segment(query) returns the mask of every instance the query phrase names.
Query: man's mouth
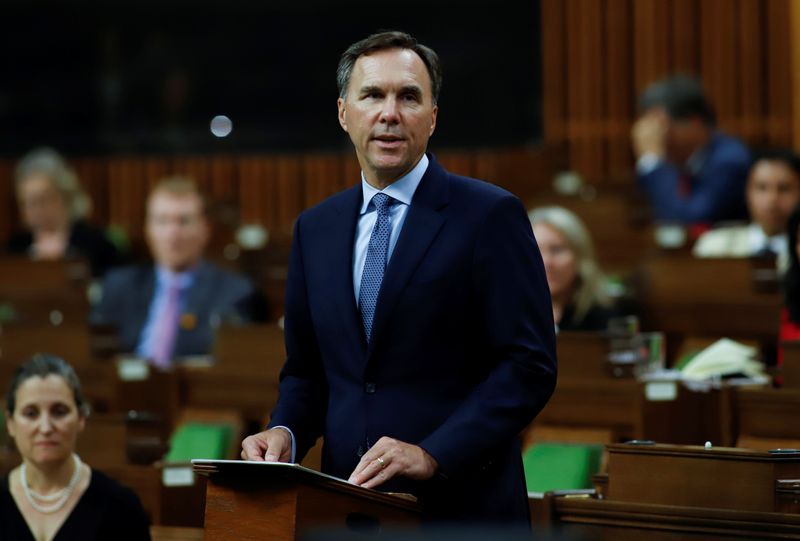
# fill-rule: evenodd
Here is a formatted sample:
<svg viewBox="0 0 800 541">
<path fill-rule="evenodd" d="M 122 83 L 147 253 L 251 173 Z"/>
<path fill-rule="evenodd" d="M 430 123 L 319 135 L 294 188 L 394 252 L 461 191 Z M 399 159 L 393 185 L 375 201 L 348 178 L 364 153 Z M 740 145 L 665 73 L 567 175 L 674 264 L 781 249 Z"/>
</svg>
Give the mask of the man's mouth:
<svg viewBox="0 0 800 541">
<path fill-rule="evenodd" d="M 405 139 L 401 137 L 396 135 L 385 134 L 373 136 L 373 140 L 380 144 L 380 146 L 385 147 L 395 147 L 400 145 Z"/>
</svg>

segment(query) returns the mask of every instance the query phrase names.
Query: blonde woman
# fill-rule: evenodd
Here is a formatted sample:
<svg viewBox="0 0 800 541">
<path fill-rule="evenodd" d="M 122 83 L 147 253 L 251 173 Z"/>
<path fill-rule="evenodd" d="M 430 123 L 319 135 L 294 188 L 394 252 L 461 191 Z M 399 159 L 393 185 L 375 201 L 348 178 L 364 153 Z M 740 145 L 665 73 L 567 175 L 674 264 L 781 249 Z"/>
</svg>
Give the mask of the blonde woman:
<svg viewBox="0 0 800 541">
<path fill-rule="evenodd" d="M 561 207 L 539 207 L 528 213 L 538 245 L 542 255 L 552 299 L 554 319 L 559 330 L 605 331 L 609 319 L 615 315 L 602 289 L 603 281 L 602 274 L 596 262 L 592 242 L 586 227 L 574 213 Z"/>
<path fill-rule="evenodd" d="M 118 263 L 119 257 L 117 250 L 100 229 L 93 226 L 85 220 L 91 208 L 90 200 L 82 189 L 75 173 L 58 153 L 51 149 L 43 148 L 32 151 L 22 158 L 17 166 L 15 174 L 15 188 L 20 215 L 24 228 L 12 235 L 7 247 L 11 253 L 26 254 L 36 260 L 59 260 L 71 257 L 81 257 L 87 259 L 95 276 L 101 276 L 109 267 Z"/>
</svg>

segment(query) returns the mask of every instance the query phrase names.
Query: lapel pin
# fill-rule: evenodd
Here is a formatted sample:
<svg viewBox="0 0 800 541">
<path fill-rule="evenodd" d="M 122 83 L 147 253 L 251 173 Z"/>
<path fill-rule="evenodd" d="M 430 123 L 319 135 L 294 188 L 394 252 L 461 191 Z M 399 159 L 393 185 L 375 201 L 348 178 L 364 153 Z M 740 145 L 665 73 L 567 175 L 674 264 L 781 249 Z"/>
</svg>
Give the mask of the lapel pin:
<svg viewBox="0 0 800 541">
<path fill-rule="evenodd" d="M 195 314 L 189 313 L 183 313 L 180 318 L 180 325 L 181 329 L 187 330 L 191 330 L 195 328 L 197 324 L 197 318 Z"/>
</svg>

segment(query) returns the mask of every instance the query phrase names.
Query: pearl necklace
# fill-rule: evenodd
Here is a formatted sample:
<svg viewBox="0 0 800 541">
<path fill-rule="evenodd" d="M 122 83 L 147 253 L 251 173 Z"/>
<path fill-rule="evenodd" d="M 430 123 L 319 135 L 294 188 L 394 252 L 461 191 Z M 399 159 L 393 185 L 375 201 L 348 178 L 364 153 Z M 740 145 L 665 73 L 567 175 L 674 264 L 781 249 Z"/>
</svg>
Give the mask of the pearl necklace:
<svg viewBox="0 0 800 541">
<path fill-rule="evenodd" d="M 24 462 L 21 466 L 20 475 L 22 487 L 26 498 L 32 507 L 41 513 L 48 514 L 54 513 L 62 509 L 71 495 L 80 477 L 82 463 L 77 454 L 73 454 L 74 467 L 74 471 L 68 485 L 59 491 L 52 494 L 46 495 L 41 494 L 31 489 L 28 483 L 26 473 L 26 465 Z M 55 502 L 50 505 L 43 505 L 38 502 Z"/>
</svg>

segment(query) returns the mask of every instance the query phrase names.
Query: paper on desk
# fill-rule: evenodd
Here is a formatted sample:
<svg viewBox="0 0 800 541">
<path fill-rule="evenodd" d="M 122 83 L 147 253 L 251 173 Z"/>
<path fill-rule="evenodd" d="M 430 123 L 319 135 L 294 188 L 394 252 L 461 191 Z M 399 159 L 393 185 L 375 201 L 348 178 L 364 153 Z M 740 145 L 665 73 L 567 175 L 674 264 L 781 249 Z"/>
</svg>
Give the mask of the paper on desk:
<svg viewBox="0 0 800 541">
<path fill-rule="evenodd" d="M 722 338 L 697 354 L 682 370 L 684 380 L 701 380 L 734 374 L 741 374 L 753 378 L 759 378 L 765 375 L 763 365 L 755 360 L 757 355 L 756 348 L 744 345 L 727 338 Z"/>
</svg>

